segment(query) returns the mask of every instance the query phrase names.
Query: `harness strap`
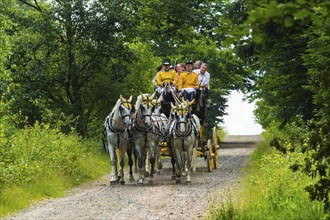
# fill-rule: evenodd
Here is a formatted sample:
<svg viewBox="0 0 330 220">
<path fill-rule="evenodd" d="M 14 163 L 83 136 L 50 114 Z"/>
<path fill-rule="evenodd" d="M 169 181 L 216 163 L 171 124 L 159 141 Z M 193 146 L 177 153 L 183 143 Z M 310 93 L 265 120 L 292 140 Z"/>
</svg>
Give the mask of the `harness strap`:
<svg viewBox="0 0 330 220">
<path fill-rule="evenodd" d="M 115 129 L 112 125 L 113 120 L 114 122 L 113 117 L 113 112 L 110 116 L 110 117 L 107 118 L 107 126 L 110 130 L 111 131 L 117 133 L 121 133 L 125 131 L 125 128 L 121 129 Z"/>
<path fill-rule="evenodd" d="M 147 139 L 148 132 L 146 130 L 144 135 L 145 139 L 145 150 L 147 147 L 147 141 L 148 137 Z"/>
<path fill-rule="evenodd" d="M 117 133 L 117 149 L 119 149 L 120 144 L 120 140 L 119 133 Z"/>
</svg>

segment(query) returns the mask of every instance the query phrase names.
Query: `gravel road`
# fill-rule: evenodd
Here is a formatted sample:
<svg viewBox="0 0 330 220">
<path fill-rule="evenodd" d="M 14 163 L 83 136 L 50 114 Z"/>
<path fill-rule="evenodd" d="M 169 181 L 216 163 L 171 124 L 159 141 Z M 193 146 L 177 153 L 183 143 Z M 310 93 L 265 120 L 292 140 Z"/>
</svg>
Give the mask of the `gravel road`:
<svg viewBox="0 0 330 220">
<path fill-rule="evenodd" d="M 110 177 L 107 175 L 94 182 L 82 185 L 78 187 L 71 189 L 64 198 L 49 199 L 34 205 L 27 209 L 15 215 L 5 218 L 6 220 L 19 219 L 55 219 L 59 220 L 70 219 L 84 220 L 89 219 L 123 219 L 127 220 L 132 219 L 136 220 L 141 219 L 203 219 L 208 213 L 210 205 L 210 201 L 219 201 L 219 198 L 223 199 L 230 188 L 240 180 L 241 168 L 247 165 L 249 155 L 253 152 L 256 142 L 260 140 L 260 136 L 228 136 L 224 141 L 220 143 L 219 158 L 219 168 L 208 173 L 206 161 L 202 158 L 198 158 L 197 168 L 197 172 L 191 175 L 191 179 L 192 183 L 175 184 L 171 177 L 171 165 L 168 157 L 163 160 L 164 166 L 160 173 L 154 177 L 154 185 L 147 183 L 142 186 L 126 181 L 126 185 L 120 185 L 110 186 L 109 181 Z"/>
</svg>

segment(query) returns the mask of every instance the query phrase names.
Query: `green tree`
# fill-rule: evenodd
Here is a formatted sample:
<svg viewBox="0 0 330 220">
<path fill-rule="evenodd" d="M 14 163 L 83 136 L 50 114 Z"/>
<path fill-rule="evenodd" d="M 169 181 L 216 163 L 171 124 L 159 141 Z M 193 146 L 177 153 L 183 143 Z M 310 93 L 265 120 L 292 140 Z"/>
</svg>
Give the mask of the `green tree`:
<svg viewBox="0 0 330 220">
<path fill-rule="evenodd" d="M 118 64 L 122 61 L 129 62 L 133 59 L 133 55 L 127 45 L 134 37 L 134 28 L 137 24 L 132 10 L 131 1 L 110 2 L 77 0 L 65 1 L 56 0 L 49 4 L 43 1 L 39 2 L 21 1 L 20 10 L 12 19 L 16 19 L 19 25 L 12 33 L 15 45 L 13 49 L 15 54 L 10 61 L 10 66 L 13 73 L 12 76 L 15 83 L 14 89 L 8 94 L 8 98 L 17 97 L 14 106 L 17 112 L 22 111 L 24 115 L 29 116 L 29 123 L 45 118 L 45 110 L 51 110 L 54 115 L 48 120 L 53 120 L 61 114 L 70 115 L 75 119 L 74 123 L 77 130 L 81 135 L 85 136 L 89 119 L 96 108 L 106 107 L 111 93 L 111 82 L 116 81 L 116 69 L 121 68 Z M 108 86 L 101 91 L 94 88 L 102 75 L 106 75 Z M 103 94 L 102 99 L 98 101 L 99 107 L 94 104 L 99 95 L 95 95 L 95 92 Z"/>
<path fill-rule="evenodd" d="M 237 37 L 228 41 L 237 43 L 237 53 L 253 71 L 251 77 L 255 82 L 251 88 L 253 92 L 252 98 L 258 99 L 256 113 L 259 122 L 266 128 L 273 124 L 279 122 L 278 130 L 293 123 L 301 124 L 308 127 L 308 133 L 300 135 L 300 139 L 293 136 L 291 141 L 295 141 L 297 147 L 305 144 L 303 148 L 307 156 L 306 163 L 304 168 L 307 173 L 312 175 L 319 180 L 316 184 L 308 188 L 312 199 L 325 201 L 326 211 L 329 207 L 329 195 L 330 181 L 329 160 L 330 144 L 328 135 L 330 131 L 329 96 L 329 43 L 329 15 L 330 3 L 323 1 L 247 1 L 237 1 L 235 8 L 242 12 L 241 19 L 232 20 L 238 24 L 232 31 Z"/>
</svg>

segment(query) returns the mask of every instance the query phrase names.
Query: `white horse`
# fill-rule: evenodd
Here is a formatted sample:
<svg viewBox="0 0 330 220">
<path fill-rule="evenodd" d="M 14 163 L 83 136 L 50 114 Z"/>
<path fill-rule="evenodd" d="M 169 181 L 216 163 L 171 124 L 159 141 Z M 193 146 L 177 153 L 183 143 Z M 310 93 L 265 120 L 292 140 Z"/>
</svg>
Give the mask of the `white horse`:
<svg viewBox="0 0 330 220">
<path fill-rule="evenodd" d="M 159 174 L 159 170 L 162 168 L 162 164 L 160 160 L 161 146 L 160 148 L 159 143 L 163 140 L 165 140 L 167 125 L 168 120 L 166 116 L 161 110 L 161 102 L 163 98 L 161 95 L 158 99 L 154 99 L 152 102 L 153 106 L 153 110 L 151 118 L 154 129 L 153 128 L 156 140 L 155 138 L 155 172 Z M 149 154 L 147 154 L 146 165 L 146 171 L 149 175 L 150 171 Z"/>
<path fill-rule="evenodd" d="M 138 157 L 138 162 L 139 174 L 138 183 L 143 185 L 144 177 L 146 173 L 146 159 L 148 153 L 149 160 L 151 167 L 150 171 L 149 182 L 152 183 L 153 181 L 153 175 L 155 172 L 155 144 L 157 137 L 157 132 L 154 124 L 152 119 L 153 105 L 153 98 L 155 94 L 151 95 L 147 94 L 142 94 L 137 97 L 137 100 L 135 106 L 136 111 L 134 116 L 132 128 L 132 133 L 134 141 L 135 149 L 137 153 Z"/>
<path fill-rule="evenodd" d="M 106 137 L 106 142 L 110 157 L 111 172 L 110 185 L 115 184 L 119 181 L 121 184 L 125 184 L 124 177 L 124 164 L 125 152 L 127 151 L 131 137 L 129 127 L 132 123 L 131 118 L 132 107 L 131 103 L 132 99 L 132 96 L 127 100 L 120 96 L 115 105 L 111 113 L 106 117 L 104 125 L 105 129 Z M 120 157 L 120 165 L 119 176 L 117 165 L 118 161 L 118 157 Z M 116 148 L 119 152 L 119 155 L 117 155 Z"/>
<path fill-rule="evenodd" d="M 194 100 L 190 102 L 183 101 L 181 104 L 176 103 L 175 107 L 172 103 L 172 112 L 174 116 L 173 120 L 170 125 L 169 132 L 170 135 L 173 139 L 176 163 L 175 171 L 176 177 L 176 183 L 181 183 L 182 172 L 185 168 L 184 164 L 186 160 L 187 166 L 187 174 L 186 178 L 187 183 L 191 183 L 190 173 L 192 161 L 193 152 L 193 148 L 197 147 L 198 141 L 199 136 L 200 126 L 199 118 L 195 115 L 191 113 L 191 106 Z"/>
</svg>

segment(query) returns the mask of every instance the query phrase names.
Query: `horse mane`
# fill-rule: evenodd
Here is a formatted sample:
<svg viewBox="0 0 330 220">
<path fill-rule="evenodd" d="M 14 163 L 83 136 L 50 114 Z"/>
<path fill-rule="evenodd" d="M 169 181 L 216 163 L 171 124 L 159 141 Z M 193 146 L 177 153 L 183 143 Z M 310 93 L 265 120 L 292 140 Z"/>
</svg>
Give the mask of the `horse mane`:
<svg viewBox="0 0 330 220">
<path fill-rule="evenodd" d="M 118 99 L 113 109 L 112 110 L 111 115 L 115 113 L 119 108 L 120 104 L 121 106 L 121 101 L 122 100 Z"/>
<path fill-rule="evenodd" d="M 140 94 L 137 98 L 135 105 L 135 110 L 137 111 L 140 107 L 140 106 L 142 103 L 142 97 Z"/>
<path fill-rule="evenodd" d="M 135 104 L 135 108 L 137 111 L 140 107 L 140 106 L 142 103 L 143 102 L 142 95 L 139 95 L 137 98 L 137 100 Z M 147 93 L 142 94 L 146 97 L 151 97 L 151 95 Z"/>
</svg>

